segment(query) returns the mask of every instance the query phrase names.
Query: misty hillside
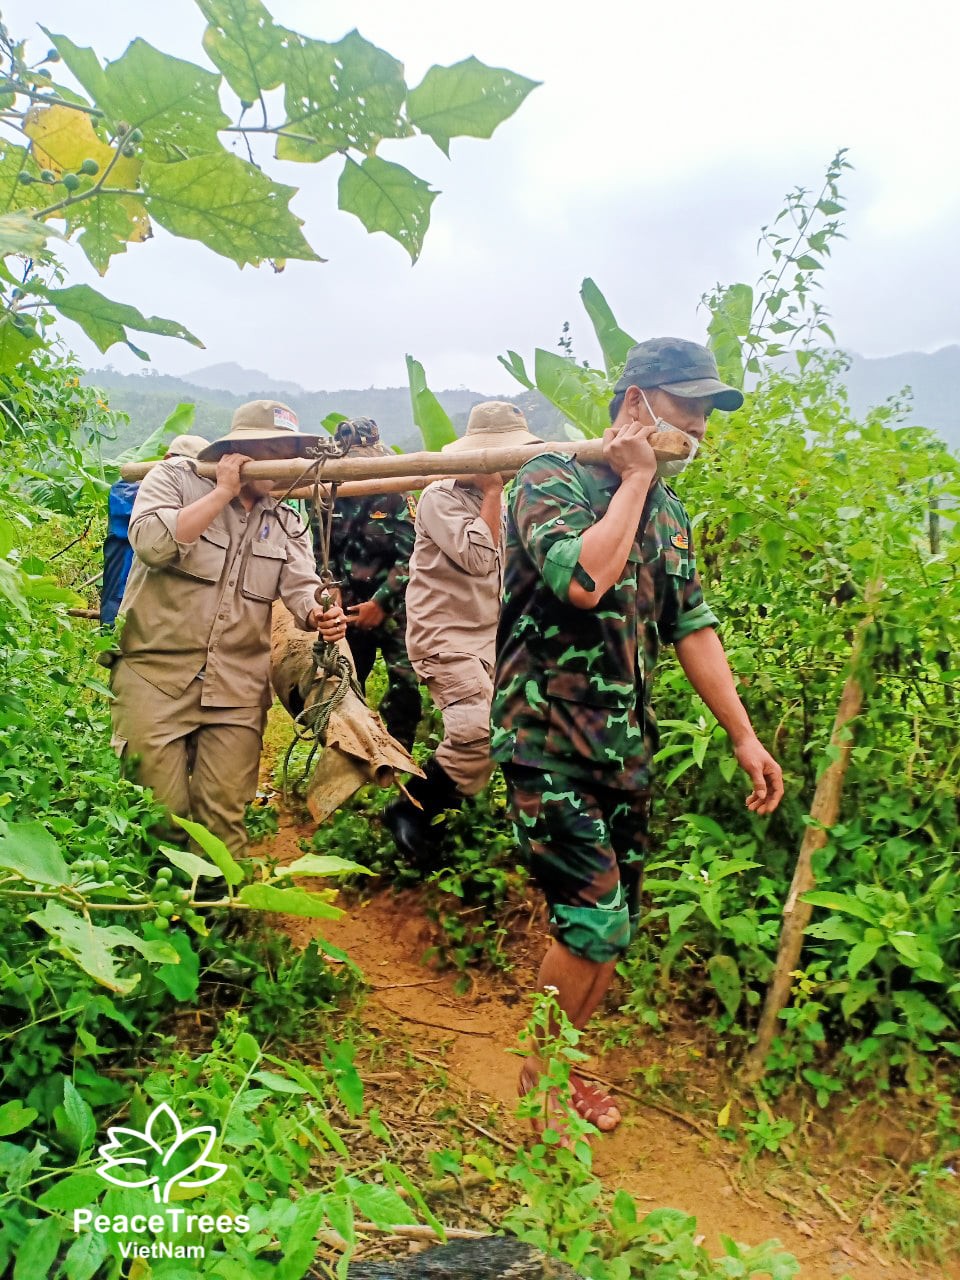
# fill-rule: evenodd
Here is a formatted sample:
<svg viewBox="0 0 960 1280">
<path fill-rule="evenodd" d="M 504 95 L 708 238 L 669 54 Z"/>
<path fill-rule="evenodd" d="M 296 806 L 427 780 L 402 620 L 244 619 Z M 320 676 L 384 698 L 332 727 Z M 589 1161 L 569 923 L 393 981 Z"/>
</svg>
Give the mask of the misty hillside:
<svg viewBox="0 0 960 1280">
<path fill-rule="evenodd" d="M 303 430 L 315 430 L 324 417 L 335 412 L 346 418 L 364 416 L 375 418 L 385 442 L 408 451 L 423 447 L 413 419 L 407 387 L 308 391 L 294 382 L 272 379 L 267 373 L 226 362 L 194 371 L 182 379 L 151 370 L 138 374 L 121 374 L 110 368 L 90 371 L 85 381 L 106 389 L 111 406 L 130 415 L 130 422 L 118 438 L 116 452 L 138 443 L 158 427 L 181 401 L 196 403 L 195 431 L 211 440 L 228 431 L 233 410 L 244 401 L 259 398 L 280 398 L 297 412 Z M 852 356 L 847 382 L 853 412 L 858 416 L 909 387 L 913 398 L 905 421 L 937 430 L 953 448 L 960 448 L 960 346 L 948 346 L 935 353 L 905 353 L 883 358 Z M 508 399 L 522 408 L 532 431 L 545 439 L 564 439 L 562 417 L 538 392 L 524 392 L 514 397 L 461 389 L 435 392 L 459 431 L 464 427 L 471 407 L 480 401 L 492 398 Z"/>
</svg>

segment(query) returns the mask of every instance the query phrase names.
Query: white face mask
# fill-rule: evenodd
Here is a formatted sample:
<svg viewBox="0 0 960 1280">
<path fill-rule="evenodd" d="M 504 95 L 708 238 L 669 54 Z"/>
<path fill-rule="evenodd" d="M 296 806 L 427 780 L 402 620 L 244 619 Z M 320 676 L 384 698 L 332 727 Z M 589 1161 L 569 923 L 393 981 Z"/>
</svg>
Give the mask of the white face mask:
<svg viewBox="0 0 960 1280">
<path fill-rule="evenodd" d="M 683 472 L 696 455 L 700 443 L 692 437 L 686 436 L 692 446 L 689 454 L 684 458 L 658 462 L 657 473 L 658 478 L 668 478 L 676 476 Z M 643 390 L 639 390 L 649 414 L 657 431 L 673 431 L 680 430 L 654 413 Z"/>
</svg>

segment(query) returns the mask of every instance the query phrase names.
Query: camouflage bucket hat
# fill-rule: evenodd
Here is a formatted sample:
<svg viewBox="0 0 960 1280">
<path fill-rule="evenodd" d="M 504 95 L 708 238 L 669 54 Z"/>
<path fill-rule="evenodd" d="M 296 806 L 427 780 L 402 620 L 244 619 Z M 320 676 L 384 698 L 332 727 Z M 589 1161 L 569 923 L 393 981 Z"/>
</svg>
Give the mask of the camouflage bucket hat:
<svg viewBox="0 0 960 1280">
<path fill-rule="evenodd" d="M 742 406 L 745 397 L 740 390 L 720 381 L 715 357 L 707 347 L 682 339 L 666 337 L 648 340 L 632 347 L 628 353 L 623 373 L 615 387 L 618 393 L 633 385 L 643 389 L 659 387 L 671 394 L 684 398 L 712 398 L 714 407 L 723 411 L 734 411 Z"/>
<path fill-rule="evenodd" d="M 320 441 L 318 436 L 301 433 L 296 413 L 288 405 L 270 400 L 257 400 L 240 405 L 233 414 L 230 432 L 199 452 L 198 461 L 217 461 L 227 453 L 241 453 L 253 459 L 286 459 L 304 456 Z"/>
</svg>

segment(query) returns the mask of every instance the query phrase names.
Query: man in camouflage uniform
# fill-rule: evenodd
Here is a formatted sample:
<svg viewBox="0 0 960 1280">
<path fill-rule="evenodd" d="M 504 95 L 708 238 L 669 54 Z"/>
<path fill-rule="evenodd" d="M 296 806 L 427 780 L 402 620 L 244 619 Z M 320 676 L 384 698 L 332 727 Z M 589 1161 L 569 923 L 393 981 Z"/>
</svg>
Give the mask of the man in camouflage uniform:
<svg viewBox="0 0 960 1280">
<path fill-rule="evenodd" d="M 410 751 L 421 712 L 419 686 L 406 652 L 405 593 L 409 575 L 409 562 L 414 543 L 414 500 L 398 492 L 369 497 L 337 498 L 333 511 L 329 565 L 334 578 L 340 582 L 341 601 L 347 617 L 349 643 L 359 683 L 363 687 L 380 650 L 387 670 L 389 686 L 378 710 L 390 734 Z M 351 456 L 388 455 L 389 451 L 381 444 L 378 426 L 372 419 L 359 418 L 349 423 L 360 443 L 351 450 Z M 322 557 L 321 530 L 313 520 L 314 551 L 319 569 Z"/>
<path fill-rule="evenodd" d="M 676 339 L 655 339 L 632 347 L 610 408 L 612 426 L 604 435 L 604 466 L 582 465 L 567 454 L 542 454 L 521 468 L 509 502 L 504 598 L 498 634 L 491 751 L 507 781 L 517 840 L 548 903 L 554 939 L 540 969 L 540 986 L 557 988 L 559 1005 L 576 1026 L 583 1027 L 604 998 L 617 961 L 633 939 L 638 925 L 652 759 L 659 743 L 651 699 L 651 678 L 661 643 L 673 644 L 687 677 L 726 730 L 753 788 L 746 807 L 763 815 L 775 809 L 784 791 L 779 766 L 758 741 L 741 702 L 697 574 L 690 519 L 679 497 L 659 477 L 650 437 L 669 426 L 702 440 L 711 409 L 739 409 L 744 396 L 720 381 L 712 354 L 703 346 Z M 579 1113 L 603 1130 L 614 1129 L 621 1117 L 611 1097 L 574 1074 L 571 1098 Z M 535 1057 L 524 1064 L 520 1089 L 533 1089 L 541 1066 Z"/>
</svg>

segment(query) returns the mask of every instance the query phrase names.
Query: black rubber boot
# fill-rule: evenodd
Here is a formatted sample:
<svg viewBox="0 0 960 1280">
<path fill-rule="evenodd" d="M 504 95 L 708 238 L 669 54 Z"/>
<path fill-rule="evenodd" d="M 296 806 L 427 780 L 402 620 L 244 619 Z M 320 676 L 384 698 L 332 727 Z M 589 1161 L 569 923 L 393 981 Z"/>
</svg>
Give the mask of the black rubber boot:
<svg viewBox="0 0 960 1280">
<path fill-rule="evenodd" d="M 425 778 L 411 778 L 406 786 L 407 792 L 423 807 L 419 809 L 405 796 L 393 801 L 384 811 L 384 821 L 391 833 L 398 850 L 411 865 L 425 869 L 436 863 L 440 845 L 439 834 L 432 826 L 433 820 L 446 809 L 460 806 L 464 797 L 457 785 L 432 756 L 424 766 Z"/>
</svg>

